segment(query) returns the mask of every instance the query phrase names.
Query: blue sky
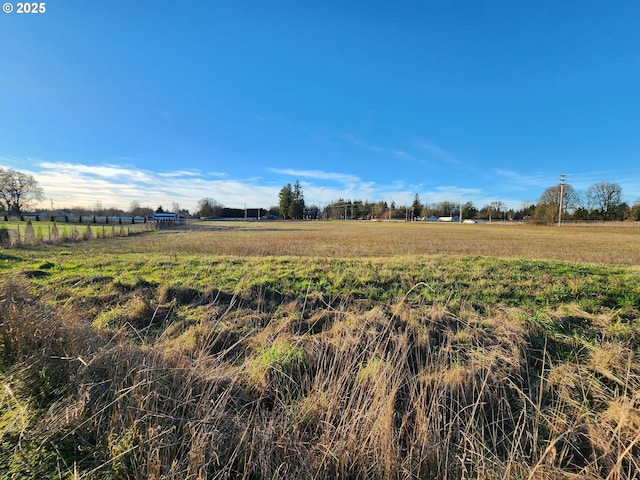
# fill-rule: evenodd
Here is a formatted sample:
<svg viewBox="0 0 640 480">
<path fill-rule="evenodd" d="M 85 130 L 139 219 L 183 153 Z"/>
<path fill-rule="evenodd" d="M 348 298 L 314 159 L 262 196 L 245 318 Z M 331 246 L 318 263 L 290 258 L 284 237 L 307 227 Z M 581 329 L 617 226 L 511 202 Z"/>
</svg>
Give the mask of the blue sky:
<svg viewBox="0 0 640 480">
<path fill-rule="evenodd" d="M 57 207 L 104 205 L 127 208 L 133 200 L 152 207 L 176 203 L 193 210 L 198 200 L 208 196 L 230 207 L 277 205 L 277 193 L 285 183 L 300 179 L 307 203 L 323 204 L 341 198 L 410 203 L 417 192 L 423 201 L 473 201 L 477 208 L 496 200 L 518 209 L 523 202 L 535 202 L 546 187 L 557 184 L 561 173 L 578 191 L 602 180 L 621 184 L 625 200 L 632 204 L 640 195 L 640 1 L 449 1 L 445 2 L 321 1 L 108 1 L 46 1 L 46 14 L 0 14 L 0 165 L 33 174 Z"/>
</svg>

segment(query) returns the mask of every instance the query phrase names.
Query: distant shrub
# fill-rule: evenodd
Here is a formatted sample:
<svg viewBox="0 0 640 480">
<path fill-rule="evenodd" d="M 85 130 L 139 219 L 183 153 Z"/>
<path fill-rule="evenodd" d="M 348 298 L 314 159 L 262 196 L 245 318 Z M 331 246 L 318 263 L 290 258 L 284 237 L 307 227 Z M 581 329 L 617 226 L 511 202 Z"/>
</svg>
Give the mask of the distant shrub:
<svg viewBox="0 0 640 480">
<path fill-rule="evenodd" d="M 92 223 L 96 224 L 97 222 L 96 216 L 94 214 L 92 221 Z"/>
<path fill-rule="evenodd" d="M 64 222 L 67 223 L 69 222 L 69 218 L 66 214 L 64 217 Z"/>
<path fill-rule="evenodd" d="M 40 217 L 38 213 L 35 218 L 36 223 L 37 222 L 40 222 Z"/>
<path fill-rule="evenodd" d="M 51 215 L 50 220 L 51 222 L 55 222 L 55 218 L 54 215 Z"/>
<path fill-rule="evenodd" d="M 2 226 L 1 228 L 0 226 L 0 244 L 4 245 L 9 243 L 10 241 L 10 237 L 8 229 L 6 227 Z"/>
</svg>

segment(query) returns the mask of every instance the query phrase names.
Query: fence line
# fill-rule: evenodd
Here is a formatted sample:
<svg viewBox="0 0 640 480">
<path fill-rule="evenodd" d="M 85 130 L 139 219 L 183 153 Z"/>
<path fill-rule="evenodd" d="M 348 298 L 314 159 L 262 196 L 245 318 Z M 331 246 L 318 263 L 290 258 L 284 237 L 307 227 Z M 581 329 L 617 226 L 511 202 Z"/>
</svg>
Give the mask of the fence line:
<svg viewBox="0 0 640 480">
<path fill-rule="evenodd" d="M 0 224 L 0 246 L 7 248 L 30 245 L 45 244 L 61 244 L 71 242 L 87 241 L 98 239 L 129 236 L 152 231 L 173 225 L 166 223 L 151 222 L 134 224 L 75 224 L 67 223 L 59 224 L 55 222 L 46 224 L 46 231 L 42 224 L 27 222 L 23 225 L 7 226 Z"/>
</svg>

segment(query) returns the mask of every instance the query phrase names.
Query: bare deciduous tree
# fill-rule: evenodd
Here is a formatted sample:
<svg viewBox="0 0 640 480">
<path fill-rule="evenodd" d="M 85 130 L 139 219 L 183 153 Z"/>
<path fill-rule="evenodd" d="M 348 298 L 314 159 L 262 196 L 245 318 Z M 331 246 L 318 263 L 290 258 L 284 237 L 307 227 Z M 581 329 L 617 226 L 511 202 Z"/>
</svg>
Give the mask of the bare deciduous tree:
<svg viewBox="0 0 640 480">
<path fill-rule="evenodd" d="M 36 202 L 44 200 L 44 195 L 43 190 L 33 176 L 11 169 L 5 170 L 0 168 L 0 201 L 9 213 L 13 213 L 19 216 L 24 210 L 32 205 Z"/>
<path fill-rule="evenodd" d="M 563 215 L 574 208 L 578 197 L 576 192 L 571 185 L 565 184 L 562 188 L 558 185 L 547 188 L 540 197 L 536 206 L 535 213 L 536 219 L 548 223 L 556 222 L 558 218 L 560 206 L 560 193 L 562 189 L 562 197 Z"/>
<path fill-rule="evenodd" d="M 600 182 L 591 186 L 587 192 L 587 196 L 594 207 L 600 214 L 602 220 L 610 219 L 615 215 L 615 211 L 622 201 L 622 190 L 619 184 L 607 182 Z"/>
</svg>

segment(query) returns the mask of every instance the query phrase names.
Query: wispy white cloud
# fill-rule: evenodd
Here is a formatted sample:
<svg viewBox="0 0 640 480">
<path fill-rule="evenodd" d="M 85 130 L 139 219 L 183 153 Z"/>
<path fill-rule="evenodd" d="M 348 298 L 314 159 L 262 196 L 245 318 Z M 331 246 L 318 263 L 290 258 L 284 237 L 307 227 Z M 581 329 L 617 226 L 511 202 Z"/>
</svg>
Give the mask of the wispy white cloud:
<svg viewBox="0 0 640 480">
<path fill-rule="evenodd" d="M 198 177 L 202 175 L 200 171 L 196 170 L 176 170 L 178 171 L 165 172 L 161 172 L 156 175 L 166 178 L 194 177 Z"/>
<path fill-rule="evenodd" d="M 206 197 L 211 197 L 228 206 L 237 207 L 246 204 L 252 206 L 268 206 L 277 203 L 278 188 L 258 184 L 255 180 L 231 179 L 220 178 L 225 174 L 210 175 L 194 170 L 182 170 L 154 172 L 132 167 L 112 164 L 98 165 L 75 164 L 68 162 L 40 162 L 32 173 L 44 190 L 48 202 L 51 198 L 56 205 L 62 207 L 85 206 L 90 207 L 99 202 L 103 205 L 127 209 L 133 200 L 152 207 L 160 205 L 168 206 L 173 202 L 179 202 L 183 208 L 194 209 L 199 199 Z"/>
<path fill-rule="evenodd" d="M 45 172 L 55 172 L 59 171 L 64 172 L 65 170 L 72 171 L 77 174 L 93 177 L 100 177 L 112 179 L 117 178 L 143 182 L 152 180 L 152 176 L 148 172 L 135 168 L 129 168 L 122 166 L 106 164 L 102 165 L 95 165 L 75 164 L 63 162 L 45 162 L 38 162 L 38 167 Z"/>
<path fill-rule="evenodd" d="M 452 154 L 443 148 L 430 141 L 423 139 L 419 139 L 414 142 L 414 147 L 420 150 L 420 151 L 425 152 L 439 159 L 451 164 L 458 165 L 462 162 L 454 158 Z"/>
<path fill-rule="evenodd" d="M 211 177 L 224 178 L 228 176 L 228 174 L 224 172 L 206 172 L 206 175 Z"/>
<path fill-rule="evenodd" d="M 349 134 L 341 136 L 352 144 L 359 147 L 375 152 L 380 153 L 385 151 L 385 148 L 368 143 L 357 137 L 352 135 Z"/>
<path fill-rule="evenodd" d="M 384 147 L 366 142 L 360 138 L 353 135 L 347 134 L 349 135 L 343 135 L 340 137 L 346 140 L 353 145 L 367 150 L 375 153 L 384 154 L 399 158 L 408 159 L 413 159 L 412 155 L 406 151 L 398 148 L 392 147 Z"/>
<path fill-rule="evenodd" d="M 402 150 L 394 149 L 390 149 L 389 152 L 394 156 L 402 158 L 412 158 L 412 156 L 408 153 Z"/>
<path fill-rule="evenodd" d="M 359 177 L 354 175 L 334 172 L 327 172 L 320 170 L 280 169 L 272 168 L 270 171 L 281 174 L 288 175 L 293 177 L 308 178 L 320 180 L 334 180 L 346 184 L 358 183 L 362 181 Z"/>
<path fill-rule="evenodd" d="M 495 169 L 494 174 L 507 180 L 507 181 L 502 184 L 502 190 L 520 190 L 529 189 L 532 187 L 545 188 L 553 184 L 553 180 L 546 175 L 530 173 L 522 173 L 510 170 L 500 169 Z"/>
<path fill-rule="evenodd" d="M 423 139 L 418 139 L 415 143 L 416 148 L 418 148 L 422 150 L 440 155 L 450 155 L 445 150 L 438 146 L 433 143 Z"/>
<path fill-rule="evenodd" d="M 470 201 L 476 204 L 477 201 L 482 198 L 484 192 L 480 189 L 450 185 L 448 186 L 439 186 L 421 193 L 420 194 L 420 198 L 423 203 L 430 204 L 444 201 L 465 203 Z"/>
</svg>

